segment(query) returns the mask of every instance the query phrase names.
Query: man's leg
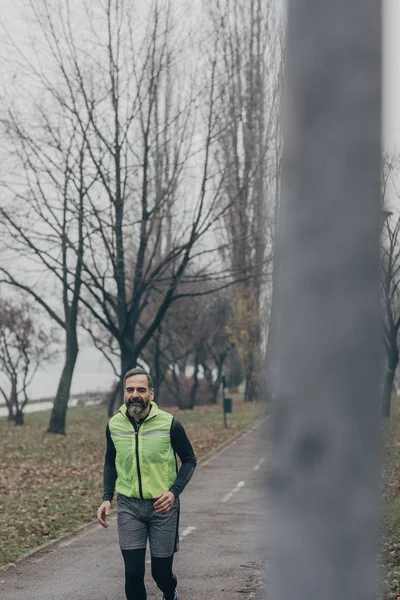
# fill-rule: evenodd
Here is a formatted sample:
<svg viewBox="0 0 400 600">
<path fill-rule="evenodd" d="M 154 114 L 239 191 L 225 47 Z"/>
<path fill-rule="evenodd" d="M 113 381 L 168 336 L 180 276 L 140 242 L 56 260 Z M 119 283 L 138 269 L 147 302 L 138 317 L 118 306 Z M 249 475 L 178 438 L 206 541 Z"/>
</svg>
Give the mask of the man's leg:
<svg viewBox="0 0 400 600">
<path fill-rule="evenodd" d="M 125 591 L 127 600 L 146 600 L 147 597 L 144 583 L 145 567 L 145 556 L 146 548 L 141 549 L 131 550 L 121 550 L 124 559 L 125 567 Z"/>
<path fill-rule="evenodd" d="M 120 494 L 118 496 L 118 529 L 120 546 L 125 564 L 125 590 L 127 600 L 146 600 L 147 597 L 144 583 L 145 565 L 145 556 L 148 533 L 148 529 L 147 518 L 153 509 L 151 501 L 145 501 L 134 498 L 128 498 Z"/>
<path fill-rule="evenodd" d="M 177 580 L 172 570 L 173 557 L 179 546 L 179 537 L 178 533 L 179 525 L 179 500 L 178 498 L 172 508 L 167 513 L 159 514 L 153 508 L 153 513 L 148 523 L 149 527 L 149 533 L 151 557 L 152 575 L 157 585 L 164 595 L 166 600 L 175 600 L 175 592 Z"/>
<path fill-rule="evenodd" d="M 172 556 L 164 558 L 151 557 L 151 565 L 152 575 L 158 587 L 163 593 L 166 600 L 174 600 L 175 596 L 175 591 L 177 583 L 177 579 L 172 570 L 173 558 L 173 554 Z"/>
</svg>

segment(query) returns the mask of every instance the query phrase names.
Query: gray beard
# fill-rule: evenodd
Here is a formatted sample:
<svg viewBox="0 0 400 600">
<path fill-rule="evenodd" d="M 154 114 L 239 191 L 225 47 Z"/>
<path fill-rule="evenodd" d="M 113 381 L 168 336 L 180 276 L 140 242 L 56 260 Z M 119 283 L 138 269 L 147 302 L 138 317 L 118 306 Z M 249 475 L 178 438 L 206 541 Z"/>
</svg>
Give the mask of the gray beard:
<svg viewBox="0 0 400 600">
<path fill-rule="evenodd" d="M 127 408 L 128 414 L 133 417 L 135 415 L 137 415 L 144 411 L 146 407 L 141 406 L 143 405 L 137 406 L 129 405 Z"/>
</svg>

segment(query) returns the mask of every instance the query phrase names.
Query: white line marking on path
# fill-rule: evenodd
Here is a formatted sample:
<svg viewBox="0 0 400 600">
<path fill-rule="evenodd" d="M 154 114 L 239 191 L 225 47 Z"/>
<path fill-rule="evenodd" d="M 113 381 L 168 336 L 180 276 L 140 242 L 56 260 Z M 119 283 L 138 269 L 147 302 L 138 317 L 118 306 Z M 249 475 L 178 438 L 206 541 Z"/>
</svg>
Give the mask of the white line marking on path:
<svg viewBox="0 0 400 600">
<path fill-rule="evenodd" d="M 186 527 L 182 532 L 179 538 L 179 541 L 182 541 L 183 538 L 189 535 L 194 531 L 196 530 L 196 527 L 192 526 L 188 526 L 190 527 Z M 150 557 L 146 560 L 146 564 L 151 564 L 151 557 Z"/>
<path fill-rule="evenodd" d="M 245 484 L 245 482 L 243 481 L 239 481 L 234 489 L 230 491 L 227 495 L 222 498 L 221 502 L 225 502 L 229 500 L 232 496 L 234 494 L 240 490 Z"/>
<path fill-rule="evenodd" d="M 258 464 L 254 466 L 254 470 L 256 471 L 259 470 L 260 467 L 265 460 L 265 458 L 263 458 L 257 463 Z"/>
<path fill-rule="evenodd" d="M 182 532 L 179 539 L 180 539 L 180 541 L 185 537 L 191 533 L 195 530 L 196 530 L 196 527 L 192 526 L 190 527 L 186 527 Z"/>
</svg>

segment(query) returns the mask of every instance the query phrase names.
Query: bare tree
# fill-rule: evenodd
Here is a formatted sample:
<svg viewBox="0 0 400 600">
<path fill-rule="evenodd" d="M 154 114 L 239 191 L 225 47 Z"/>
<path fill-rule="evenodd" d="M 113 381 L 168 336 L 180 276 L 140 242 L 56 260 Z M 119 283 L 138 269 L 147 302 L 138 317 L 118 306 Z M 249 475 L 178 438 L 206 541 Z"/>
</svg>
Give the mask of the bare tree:
<svg viewBox="0 0 400 600">
<path fill-rule="evenodd" d="M 233 325 L 233 313 L 230 295 L 226 296 L 221 292 L 211 292 L 207 295 L 205 286 L 199 286 L 204 294 L 203 297 L 199 289 L 197 295 L 174 302 L 158 330 L 142 353 L 142 358 L 150 368 L 161 401 L 165 388 L 176 398 L 176 402 L 181 408 L 190 409 L 194 407 L 200 379 L 204 378 L 211 402 L 216 402 L 217 394 L 221 384 L 224 364 L 234 346 Z M 187 370 L 192 369 L 190 390 L 188 386 Z M 192 284 L 191 290 L 195 295 L 195 288 Z M 185 390 L 182 389 L 182 382 L 185 382 Z M 183 393 L 189 397 L 183 398 Z"/>
<path fill-rule="evenodd" d="M 196 301 L 185 299 L 171 305 L 168 313 L 141 355 L 144 360 L 149 366 L 155 382 L 157 382 L 158 397 L 162 403 L 163 392 L 166 388 L 175 395 L 177 405 L 184 406 L 178 378 L 172 376 L 172 372 L 185 375 L 193 349 L 195 343 L 193 337 L 193 325 L 196 319 Z"/>
<path fill-rule="evenodd" d="M 96 50 L 91 56 L 81 49 L 78 35 L 65 8 L 60 7 L 59 14 L 50 11 L 46 1 L 40 3 L 41 10 L 34 7 L 41 30 L 46 32 L 50 53 L 63 82 L 63 92 L 49 84 L 49 91 L 70 113 L 80 126 L 97 180 L 97 197 L 92 193 L 88 199 L 90 208 L 85 218 L 87 234 L 83 264 L 81 302 L 108 334 L 117 342 L 120 362 L 119 375 L 135 364 L 160 325 L 170 305 L 178 296 L 177 287 L 185 282 L 184 276 L 189 264 L 201 253 L 203 262 L 211 250 L 199 245 L 202 238 L 210 235 L 219 215 L 212 214 L 210 207 L 219 191 L 218 186 L 208 192 L 208 182 L 213 176 L 210 154 L 216 119 L 214 112 L 214 71 L 210 72 L 207 84 L 207 111 L 203 134 L 193 132 L 200 124 L 195 108 L 199 100 L 189 79 L 184 80 L 179 66 L 186 58 L 178 51 L 179 31 L 169 2 L 154 2 L 146 13 L 145 34 L 141 40 L 135 33 L 135 13 L 131 5 L 123 0 L 110 0 L 101 5 L 96 17 L 92 12 L 90 3 L 83 4 L 87 15 L 89 43 Z M 142 314 L 150 303 L 153 311 L 152 318 L 144 330 Z M 193 169 L 199 184 L 194 187 L 188 176 Z"/>
<path fill-rule="evenodd" d="M 28 388 L 38 369 L 55 358 L 54 336 L 51 332 L 46 334 L 34 314 L 33 310 L 27 302 L 18 302 L 3 299 L 0 303 L 0 364 L 2 375 L 0 386 L 0 392 L 7 406 L 9 413 L 9 420 L 13 420 L 18 425 L 22 425 L 24 421 L 23 411 L 28 401 Z"/>
<path fill-rule="evenodd" d="M 76 324 L 77 298 L 102 328 L 117 343 L 119 359 L 118 377 L 135 363 L 160 325 L 170 305 L 178 296 L 178 284 L 191 284 L 192 274 L 185 283 L 185 273 L 191 261 L 200 261 L 204 279 L 205 265 L 213 251 L 208 243 L 219 216 L 210 210 L 221 185 L 209 185 L 215 175 L 210 159 L 214 133 L 216 128 L 214 69 L 205 77 L 201 96 L 190 76 L 184 75 L 188 60 L 177 19 L 169 2 L 154 2 L 140 13 L 126 0 L 106 0 L 94 11 L 91 2 L 84 2 L 81 8 L 86 18 L 77 22 L 69 1 L 57 3 L 58 11 L 45 0 L 31 4 L 36 28 L 36 38 L 45 46 L 51 73 L 37 64 L 39 49 L 33 49 L 34 60 L 25 55 L 24 59 L 53 112 L 59 115 L 60 129 L 44 124 L 41 128 L 50 134 L 64 133 L 65 123 L 70 123 L 82 149 L 83 178 L 82 182 L 69 162 L 64 175 L 80 189 L 80 199 L 86 203 L 67 215 L 81 222 L 79 243 L 66 227 L 58 234 L 66 253 L 75 253 L 75 266 L 69 261 L 60 260 L 56 267 L 67 266 L 63 274 L 57 274 L 64 286 L 63 298 L 74 298 L 70 313 Z M 65 431 L 65 413 L 54 410 L 48 431 L 61 432 Z M 35 127 L 28 133 L 29 149 L 40 150 Z M 66 366 L 69 382 L 76 357 L 77 341 L 73 339 L 74 351 Z M 144 330 L 142 314 L 150 302 L 154 311 Z M 7 212 L 9 228 L 15 233 L 22 229 Z M 18 123 L 18 138 L 25 152 L 26 127 L 22 134 Z M 5 281 L 20 285 L 11 272 L 7 271 Z M 53 156 L 49 153 L 48 176 L 53 177 Z M 52 308 L 52 315 L 61 326 L 61 319 Z M 137 21 L 141 23 L 141 34 L 137 27 Z M 16 119 L 11 119 L 14 131 Z"/>
<path fill-rule="evenodd" d="M 39 215 L 47 228 L 47 212 L 51 207 L 47 193 L 50 186 L 50 199 L 67 188 L 70 202 L 70 184 L 76 187 L 75 207 L 69 203 L 63 214 L 67 220 L 57 219 L 54 235 L 68 259 L 60 258 L 53 265 L 52 238 L 47 235 L 46 244 L 39 247 L 24 235 L 25 244 L 62 283 L 65 320 L 33 289 L 35 296 L 63 328 L 71 316 L 73 334 L 66 336 L 71 352 L 67 351 L 66 372 L 62 382 L 62 400 L 56 402 L 49 427 L 50 432 L 64 432 L 67 396 L 77 353 L 76 327 L 78 302 L 105 333 L 96 336 L 97 344 L 105 350 L 102 335 L 112 341 L 108 355 L 118 377 L 136 363 L 161 324 L 172 303 L 179 298 L 197 295 L 191 288 L 193 281 L 213 282 L 206 292 L 232 285 L 235 276 L 249 277 L 247 271 L 238 264 L 221 274 L 221 261 L 214 258 L 223 245 L 215 233 L 221 216 L 227 209 L 226 202 L 218 208 L 216 201 L 225 183 L 225 167 L 211 160 L 220 126 L 216 106 L 216 43 L 210 47 L 211 69 L 203 72 L 200 94 L 196 68 L 191 68 L 186 36 L 179 27 L 179 16 L 168 1 L 155 1 L 139 13 L 127 0 L 105 0 L 94 11 L 91 2 L 84 2 L 80 9 L 86 18 L 77 20 L 69 1 L 57 3 L 57 10 L 46 0 L 30 3 L 34 17 L 36 39 L 41 39 L 41 47 L 22 57 L 45 101 L 37 126 L 28 130 L 10 109 L 6 126 L 18 142 L 21 154 L 28 157 L 25 179 L 30 193 L 32 172 L 37 175 L 37 165 L 32 165 L 32 155 L 52 184 L 43 188 L 42 179 L 36 177 L 33 204 L 45 194 L 46 211 L 40 208 Z M 55 138 L 54 151 L 63 154 L 57 167 L 67 183 L 63 186 L 58 178 L 54 183 L 53 152 L 42 153 L 41 137 L 44 133 Z M 9 231 L 19 248 L 18 234 L 25 229 L 9 210 L 3 209 Z M 22 286 L 11 270 L 4 269 L 6 282 Z M 39 62 L 44 45 L 49 66 L 45 68 Z M 46 118 L 49 110 L 60 119 L 58 126 Z M 75 151 L 66 153 L 65 130 Z M 72 228 L 62 224 L 75 222 Z"/>
<path fill-rule="evenodd" d="M 384 376 L 382 398 L 382 417 L 390 418 L 391 404 L 391 398 L 396 370 L 399 362 L 399 339 L 400 317 L 400 240 L 399 236 L 400 232 L 400 216 L 393 224 L 391 220 L 387 221 L 384 227 L 383 241 L 381 251 L 382 298 L 384 319 L 383 328 L 383 340 L 386 356 L 384 371 Z"/>
<path fill-rule="evenodd" d="M 216 404 L 224 372 L 224 365 L 231 352 L 235 346 L 235 331 L 233 314 L 232 295 L 213 294 L 205 298 L 203 304 L 201 311 L 201 317 L 199 329 L 199 335 L 197 359 L 202 368 L 203 374 L 211 394 L 211 402 Z"/>
<path fill-rule="evenodd" d="M 227 242 L 227 248 L 224 254 L 226 263 L 235 271 L 247 273 L 248 279 L 236 288 L 235 314 L 237 347 L 241 355 L 246 375 L 245 400 L 257 399 L 259 392 L 259 380 L 261 353 L 262 289 L 271 266 L 274 205 L 280 172 L 276 160 L 280 137 L 279 122 L 281 74 L 280 29 L 271 4 L 260 0 L 219 0 L 209 6 L 212 25 L 212 36 L 218 43 L 217 81 L 220 94 L 218 107 L 220 128 L 216 158 L 227 171 L 223 188 L 223 201 L 227 209 L 224 213 L 224 225 Z"/>
<path fill-rule="evenodd" d="M 399 361 L 400 298 L 400 217 L 384 218 L 390 216 L 387 210 L 388 198 L 391 193 L 398 197 L 396 182 L 396 176 L 399 170 L 399 160 L 397 156 L 384 155 L 382 159 L 381 176 L 381 193 L 383 217 L 383 229 L 381 238 L 381 282 L 383 314 L 383 342 L 385 350 L 385 359 L 382 396 L 382 416 L 389 419 L 391 410 L 391 399 L 396 371 Z"/>
<path fill-rule="evenodd" d="M 55 399 L 48 431 L 52 433 L 65 433 L 65 419 L 73 373 L 78 354 L 78 306 L 81 289 L 85 231 L 84 226 L 85 202 L 95 178 L 86 172 L 86 142 L 77 126 L 77 122 L 63 111 L 61 106 L 56 112 L 52 103 L 47 103 L 48 97 L 41 98 L 39 103 L 32 102 L 28 120 L 25 109 L 8 108 L 3 123 L 8 150 L 12 152 L 13 164 L 3 184 L 8 200 L 2 202 L 0 213 L 2 217 L 3 241 L 2 261 L 0 267 L 1 281 L 30 295 L 33 300 L 45 310 L 54 323 L 63 329 L 65 338 L 65 360 Z"/>
</svg>

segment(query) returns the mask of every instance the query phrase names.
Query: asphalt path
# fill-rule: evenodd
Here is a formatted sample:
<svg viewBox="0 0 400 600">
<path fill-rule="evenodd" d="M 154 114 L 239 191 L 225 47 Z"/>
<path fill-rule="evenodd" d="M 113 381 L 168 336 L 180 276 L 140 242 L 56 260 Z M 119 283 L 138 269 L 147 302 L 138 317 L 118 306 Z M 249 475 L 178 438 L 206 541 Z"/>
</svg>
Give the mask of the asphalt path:
<svg viewBox="0 0 400 600">
<path fill-rule="evenodd" d="M 198 468 L 181 497 L 180 550 L 175 556 L 174 569 L 177 575 L 180 600 L 248 600 L 254 598 L 260 577 L 260 564 L 265 556 L 265 508 L 264 487 L 266 467 L 265 446 L 262 442 L 263 426 L 254 428 L 234 441 Z M 107 530 L 98 525 L 91 525 L 82 531 L 22 560 L 5 572 L 0 573 L 0 599 L 5 600 L 124 600 L 123 579 L 123 563 L 118 544 L 116 521 L 114 515 Z M 149 556 L 147 552 L 146 586 L 149 600 L 161 598 L 161 593 L 151 578 Z"/>
</svg>

